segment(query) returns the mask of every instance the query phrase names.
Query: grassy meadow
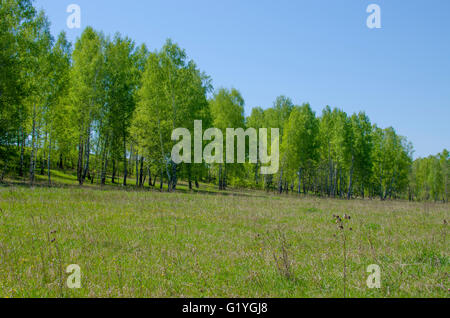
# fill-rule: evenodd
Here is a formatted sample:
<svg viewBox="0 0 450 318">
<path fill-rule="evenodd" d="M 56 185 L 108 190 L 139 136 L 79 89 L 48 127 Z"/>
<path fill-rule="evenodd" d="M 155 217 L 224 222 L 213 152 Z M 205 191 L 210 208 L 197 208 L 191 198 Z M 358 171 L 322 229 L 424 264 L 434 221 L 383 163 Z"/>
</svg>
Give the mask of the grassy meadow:
<svg viewBox="0 0 450 318">
<path fill-rule="evenodd" d="M 147 189 L 139 190 L 92 186 L 78 187 L 72 176 L 60 174 L 54 177 L 60 186 L 47 187 L 42 184 L 31 188 L 23 184 L 11 182 L 0 186 L 0 297 L 344 297 L 344 287 L 346 297 L 449 297 L 449 246 L 446 240 L 450 210 L 448 204 L 416 203 L 397 201 L 322 199 L 292 195 L 273 195 L 255 191 L 216 193 L 212 187 L 202 192 L 189 193 L 181 186 L 181 191 L 170 193 Z M 66 288 L 66 266 L 77 263 L 81 269 L 81 289 Z M 381 289 L 369 289 L 365 283 L 369 275 L 365 270 L 372 263 L 381 267 Z M 342 232 L 333 215 L 351 215 Z"/>
</svg>

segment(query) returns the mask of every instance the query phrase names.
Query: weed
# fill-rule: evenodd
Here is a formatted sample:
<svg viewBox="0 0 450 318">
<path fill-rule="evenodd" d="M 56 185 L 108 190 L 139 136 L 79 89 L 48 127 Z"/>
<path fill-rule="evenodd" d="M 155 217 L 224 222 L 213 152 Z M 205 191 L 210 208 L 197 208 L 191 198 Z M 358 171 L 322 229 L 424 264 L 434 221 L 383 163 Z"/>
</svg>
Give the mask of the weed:
<svg viewBox="0 0 450 318">
<path fill-rule="evenodd" d="M 347 280 L 347 231 L 353 231 L 352 227 L 349 227 L 349 223 L 351 219 L 351 215 L 344 214 L 343 218 L 342 218 L 338 215 L 333 215 L 336 224 L 338 229 L 341 234 L 342 240 L 343 263 L 343 282 L 344 298 L 346 298 Z"/>
</svg>

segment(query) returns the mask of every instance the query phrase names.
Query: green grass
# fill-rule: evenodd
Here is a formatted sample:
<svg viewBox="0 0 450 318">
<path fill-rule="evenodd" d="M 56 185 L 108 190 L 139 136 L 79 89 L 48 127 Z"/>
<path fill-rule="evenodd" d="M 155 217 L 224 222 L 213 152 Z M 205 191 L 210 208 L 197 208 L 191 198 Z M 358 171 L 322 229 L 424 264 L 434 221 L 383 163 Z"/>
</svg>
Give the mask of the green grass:
<svg viewBox="0 0 450 318">
<path fill-rule="evenodd" d="M 347 297 L 448 297 L 450 263 L 446 238 L 448 227 L 443 221 L 450 219 L 449 206 L 444 204 L 326 199 L 268 195 L 262 192 L 227 192 L 232 195 L 189 193 L 185 185 L 178 193 L 125 189 L 87 185 L 82 188 L 75 186 L 76 177 L 54 173 L 54 180 L 64 184 L 58 187 L 37 186 L 33 188 L 13 183 L 0 187 L 0 297 L 342 297 L 344 293 L 342 236 L 333 219 L 333 214 L 350 214 L 352 231 L 347 231 Z M 77 263 L 81 268 L 82 289 L 66 288 L 66 266 Z M 381 268 L 381 289 L 368 289 L 366 267 L 377 263 Z M 212 186 L 205 191 L 216 192 Z"/>
</svg>

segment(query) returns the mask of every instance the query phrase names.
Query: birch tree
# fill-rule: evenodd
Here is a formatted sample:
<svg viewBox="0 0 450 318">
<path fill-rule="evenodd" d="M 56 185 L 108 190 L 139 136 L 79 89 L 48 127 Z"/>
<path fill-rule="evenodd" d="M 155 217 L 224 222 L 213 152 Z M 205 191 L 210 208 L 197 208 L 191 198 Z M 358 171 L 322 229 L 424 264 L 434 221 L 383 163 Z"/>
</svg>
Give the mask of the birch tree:
<svg viewBox="0 0 450 318">
<path fill-rule="evenodd" d="M 79 184 L 82 185 L 86 177 L 89 170 L 91 147 L 91 138 L 93 123 L 98 117 L 101 104 L 103 79 L 104 59 L 101 35 L 88 26 L 83 32 L 80 38 L 77 40 L 73 54 L 73 65 L 71 75 L 71 92 L 74 122 L 76 123 L 78 131 L 78 153 L 77 176 Z"/>
<path fill-rule="evenodd" d="M 307 172 L 312 173 L 317 160 L 318 150 L 318 121 L 309 104 L 306 104 L 300 107 L 294 107 L 291 113 L 288 121 L 285 127 L 282 147 L 283 161 L 285 164 L 285 171 L 287 175 L 298 175 L 298 193 L 301 193 L 301 182 Z M 304 187 L 304 191 L 306 194 L 306 189 L 305 182 L 303 182 Z"/>
</svg>

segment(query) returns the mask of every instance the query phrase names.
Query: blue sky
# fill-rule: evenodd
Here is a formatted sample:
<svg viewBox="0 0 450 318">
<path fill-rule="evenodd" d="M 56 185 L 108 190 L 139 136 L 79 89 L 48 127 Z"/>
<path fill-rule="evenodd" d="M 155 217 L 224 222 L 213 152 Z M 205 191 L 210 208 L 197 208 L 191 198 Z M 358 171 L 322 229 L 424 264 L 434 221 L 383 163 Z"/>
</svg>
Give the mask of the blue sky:
<svg viewBox="0 0 450 318">
<path fill-rule="evenodd" d="M 111 35 L 118 31 L 134 39 L 137 44 L 145 43 L 152 50 L 160 48 L 167 38 L 171 38 L 181 46 L 203 71 L 212 77 L 214 87 L 234 87 L 240 90 L 246 102 L 246 114 L 255 106 L 270 107 L 278 95 L 287 95 L 297 104 L 308 102 L 319 115 L 324 106 L 338 107 L 350 114 L 362 110 L 381 127 L 393 126 L 399 134 L 406 136 L 414 143 L 415 157 L 435 154 L 450 146 L 450 0 L 371 1 L 361 0 L 271 0 L 127 0 L 37 0 L 34 5 L 45 10 L 52 23 L 52 31 L 55 35 L 64 29 L 67 33 L 73 42 L 87 25 Z M 81 6 L 82 30 L 68 29 L 66 7 L 73 3 Z M 382 29 L 368 29 L 366 7 L 373 2 L 381 7 Z"/>
</svg>

